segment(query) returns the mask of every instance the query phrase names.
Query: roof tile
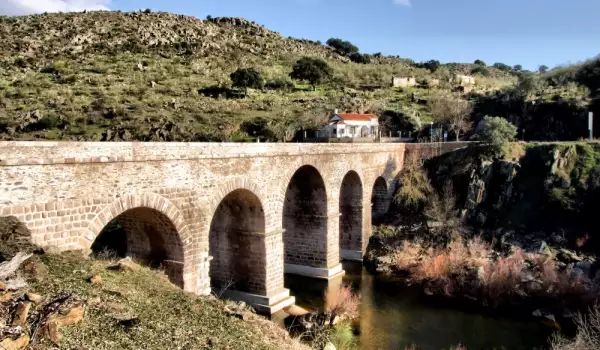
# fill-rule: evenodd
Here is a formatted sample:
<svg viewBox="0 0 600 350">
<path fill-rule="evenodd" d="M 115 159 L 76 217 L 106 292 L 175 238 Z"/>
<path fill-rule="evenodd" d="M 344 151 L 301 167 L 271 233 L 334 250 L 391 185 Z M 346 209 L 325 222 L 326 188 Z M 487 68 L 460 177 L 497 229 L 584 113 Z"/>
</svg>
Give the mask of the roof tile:
<svg viewBox="0 0 600 350">
<path fill-rule="evenodd" d="M 377 116 L 373 114 L 367 114 L 347 113 L 341 113 L 337 115 L 345 121 L 370 121 L 377 118 Z"/>
</svg>

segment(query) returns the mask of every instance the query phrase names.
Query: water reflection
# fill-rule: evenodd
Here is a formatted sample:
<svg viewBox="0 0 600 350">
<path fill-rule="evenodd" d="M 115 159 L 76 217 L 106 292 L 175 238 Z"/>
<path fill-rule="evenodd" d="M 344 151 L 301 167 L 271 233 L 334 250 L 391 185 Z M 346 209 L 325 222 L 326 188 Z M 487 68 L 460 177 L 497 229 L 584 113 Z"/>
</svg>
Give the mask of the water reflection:
<svg viewBox="0 0 600 350">
<path fill-rule="evenodd" d="M 360 318 L 358 327 L 360 332 L 360 344 L 362 349 L 403 349 L 412 344 L 418 345 L 418 349 L 429 350 L 448 349 L 461 343 L 470 350 L 479 349 L 545 349 L 551 330 L 542 324 L 487 316 L 455 309 L 451 305 L 437 306 L 425 301 L 418 290 L 403 288 L 399 283 L 392 280 L 384 280 L 374 276 L 363 270 L 361 265 L 356 263 L 345 263 L 344 267 L 347 273 L 345 277 L 330 281 L 324 281 L 294 276 L 286 276 L 285 283 L 296 297 L 298 306 L 313 309 L 323 309 L 323 293 L 326 288 L 344 283 L 348 283 L 361 294 Z"/>
</svg>

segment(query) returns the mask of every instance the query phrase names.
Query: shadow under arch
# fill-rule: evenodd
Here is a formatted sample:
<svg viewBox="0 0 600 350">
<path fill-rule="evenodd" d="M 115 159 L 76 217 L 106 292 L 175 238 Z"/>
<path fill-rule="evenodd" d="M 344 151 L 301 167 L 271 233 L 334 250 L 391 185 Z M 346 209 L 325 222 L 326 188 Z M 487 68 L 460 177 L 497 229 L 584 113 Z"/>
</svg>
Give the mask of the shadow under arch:
<svg viewBox="0 0 600 350">
<path fill-rule="evenodd" d="M 373 186 L 372 191 L 371 199 L 372 211 L 372 224 L 376 225 L 376 224 L 380 223 L 383 218 L 387 212 L 389 208 L 390 202 L 388 194 L 389 190 L 388 183 L 384 178 L 380 176 L 376 180 Z"/>
<path fill-rule="evenodd" d="M 165 214 L 156 209 L 147 207 L 137 207 L 126 210 L 108 222 L 96 237 L 91 247 L 93 254 L 99 256 L 105 254 L 122 258 L 128 256 L 140 261 L 154 268 L 164 268 L 171 282 L 180 287 L 184 287 L 183 271 L 184 265 L 184 248 L 177 229 L 172 220 Z"/>
<path fill-rule="evenodd" d="M 327 196 L 325 183 L 322 176 L 314 166 L 304 165 L 297 170 L 292 177 L 287 187 L 284 200 L 283 216 L 285 264 L 315 267 L 326 267 L 328 263 L 327 258 Z"/>
<path fill-rule="evenodd" d="M 363 187 L 362 182 L 358 174 L 354 171 L 349 171 L 343 179 L 340 190 L 339 207 L 341 216 L 339 222 L 340 244 L 340 255 L 342 259 L 357 260 L 362 258 L 363 220 Z"/>
<path fill-rule="evenodd" d="M 247 189 L 237 189 L 226 195 L 218 205 L 211 221 L 209 237 L 209 255 L 213 257 L 210 267 L 211 286 L 218 296 L 227 289 L 248 293 L 264 295 L 267 291 L 266 274 L 265 219 L 263 206 L 257 195 Z"/>
</svg>

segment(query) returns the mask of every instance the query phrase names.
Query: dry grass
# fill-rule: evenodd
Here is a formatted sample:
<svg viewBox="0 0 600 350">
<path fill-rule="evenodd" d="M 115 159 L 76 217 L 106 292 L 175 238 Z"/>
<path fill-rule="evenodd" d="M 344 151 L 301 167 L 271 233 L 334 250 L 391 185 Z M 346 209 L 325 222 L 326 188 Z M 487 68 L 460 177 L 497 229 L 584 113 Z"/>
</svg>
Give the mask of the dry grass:
<svg viewBox="0 0 600 350">
<path fill-rule="evenodd" d="M 530 296 L 563 297 L 582 297 L 591 293 L 584 277 L 574 274 L 571 268 L 561 271 L 552 257 L 536 253 L 525 253 L 521 248 L 508 256 L 493 257 L 491 246 L 478 237 L 465 241 L 461 238 L 452 241 L 444 248 L 435 248 L 424 249 L 420 243 L 412 241 L 404 241 L 401 248 L 394 252 L 393 270 L 407 272 L 413 281 L 427 283 L 427 289 L 436 292 L 441 292 L 447 295 L 462 293 L 473 295 L 480 294 L 487 305 L 497 306 L 505 299 L 523 292 Z M 525 283 L 524 276 L 531 276 L 531 284 Z"/>
<path fill-rule="evenodd" d="M 420 279 L 429 280 L 438 280 L 448 278 L 452 273 L 451 265 L 449 255 L 443 252 L 433 253 L 433 256 L 423 260 L 417 267 L 413 270 L 415 275 Z"/>
<path fill-rule="evenodd" d="M 593 350 L 600 349 L 600 306 L 597 304 L 590 309 L 590 314 L 586 317 L 580 314 L 578 314 L 575 320 L 578 327 L 577 333 L 574 339 L 568 339 L 558 334 L 553 337 L 551 345 L 552 350 Z"/>
<path fill-rule="evenodd" d="M 394 254 L 395 267 L 400 270 L 408 270 L 417 264 L 421 256 L 422 249 L 421 245 L 415 242 L 407 241 L 403 241 L 402 248 L 397 250 Z"/>
<path fill-rule="evenodd" d="M 491 261 L 485 266 L 482 281 L 484 295 L 491 301 L 495 302 L 503 296 L 511 295 L 517 290 L 521 280 L 521 274 L 526 266 L 525 255 L 522 250 L 517 250 L 516 252 L 507 257 L 502 257 L 495 261 Z"/>
<path fill-rule="evenodd" d="M 353 293 L 351 288 L 341 284 L 340 286 L 327 289 L 324 294 L 325 304 L 325 308 L 327 312 L 330 312 L 335 315 L 346 316 L 353 318 L 358 316 L 360 301 L 359 297 Z"/>
<path fill-rule="evenodd" d="M 444 279 L 464 273 L 467 269 L 482 266 L 488 262 L 489 246 L 478 237 L 465 243 L 462 239 L 453 240 L 445 249 L 430 249 L 424 254 L 420 254 L 421 248 L 414 243 L 405 242 L 402 251 L 397 252 L 396 264 L 398 268 L 412 267 L 412 272 L 415 278 L 421 280 L 429 280 Z"/>
<path fill-rule="evenodd" d="M 471 264 L 476 267 L 484 266 L 487 262 L 489 260 L 489 256 L 491 251 L 489 244 L 484 241 L 480 237 L 476 237 L 467 242 L 468 255 L 470 259 Z"/>
<path fill-rule="evenodd" d="M 541 254 L 531 254 L 528 258 L 533 264 L 540 280 L 549 291 L 556 295 L 562 296 L 571 295 L 582 295 L 586 293 L 586 288 L 584 284 L 584 279 L 580 276 L 573 276 L 571 270 L 567 269 L 561 272 L 558 268 L 555 260 L 551 257 Z"/>
<path fill-rule="evenodd" d="M 535 269 L 539 274 L 539 278 L 545 286 L 549 286 L 553 285 L 557 283 L 559 278 L 558 269 L 556 265 L 556 261 L 551 257 L 544 254 L 529 254 L 528 259 L 533 265 Z"/>
<path fill-rule="evenodd" d="M 80 253 L 67 253 L 59 255 L 42 254 L 39 259 L 48 269 L 48 276 L 42 279 L 34 278 L 29 279 L 31 290 L 50 298 L 61 293 L 71 293 L 87 302 L 85 317 L 82 323 L 62 329 L 61 349 L 234 349 L 290 349 L 307 348 L 291 340 L 285 330 L 260 317 L 246 322 L 229 316 L 224 310 L 225 304 L 217 299 L 195 296 L 184 292 L 170 283 L 160 272 L 143 267 L 137 272 L 108 270 L 107 266 L 112 265 L 115 261 L 83 259 Z M 130 328 L 124 327 L 119 323 L 123 316 L 136 317 L 140 323 Z M 57 349 L 51 342 L 44 340 L 35 344 L 35 349 Z M 93 285 L 87 281 L 91 275 L 100 275 L 103 281 L 98 285 Z"/>
</svg>

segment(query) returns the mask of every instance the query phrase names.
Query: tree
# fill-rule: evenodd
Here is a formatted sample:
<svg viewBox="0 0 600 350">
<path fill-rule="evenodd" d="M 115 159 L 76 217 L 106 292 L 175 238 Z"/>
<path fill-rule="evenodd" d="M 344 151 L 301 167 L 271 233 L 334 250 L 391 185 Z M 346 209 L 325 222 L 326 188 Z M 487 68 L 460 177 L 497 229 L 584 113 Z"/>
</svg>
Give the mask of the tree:
<svg viewBox="0 0 600 350">
<path fill-rule="evenodd" d="M 470 102 L 461 98 L 457 95 L 439 94 L 429 99 L 429 109 L 434 116 L 437 122 L 442 122 L 448 124 L 450 130 L 454 132 L 456 136 L 456 141 L 459 141 L 461 133 L 467 132 L 471 127 L 471 123 L 470 118 L 473 108 Z"/>
<path fill-rule="evenodd" d="M 513 70 L 517 72 L 521 72 L 523 70 L 523 66 L 521 65 L 515 65 L 513 68 Z"/>
<path fill-rule="evenodd" d="M 547 72 L 549 68 L 545 65 L 541 65 L 538 67 L 538 71 L 541 75 L 542 74 L 548 73 Z"/>
<path fill-rule="evenodd" d="M 419 65 L 418 63 L 418 67 L 427 69 L 431 71 L 433 73 L 437 71 L 440 68 L 441 64 L 438 60 L 431 60 L 429 61 L 420 63 Z"/>
<path fill-rule="evenodd" d="M 542 82 L 538 75 L 528 72 L 530 73 L 524 73 L 520 74 L 516 89 L 521 95 L 525 97 L 538 91 L 542 89 Z"/>
<path fill-rule="evenodd" d="M 326 81 L 332 75 L 332 70 L 326 62 L 320 59 L 304 57 L 296 62 L 293 67 L 293 71 L 290 73 L 290 77 L 295 80 L 306 81 L 310 83 L 314 90 L 316 90 L 316 84 Z"/>
<path fill-rule="evenodd" d="M 356 63 L 365 64 L 367 64 L 371 63 L 371 60 L 369 56 L 365 54 L 355 53 L 354 53 L 349 56 L 350 60 Z"/>
<path fill-rule="evenodd" d="M 484 143 L 500 148 L 505 144 L 515 139 L 517 132 L 517 127 L 505 119 L 500 117 L 485 116 L 478 124 L 475 130 L 474 138 Z"/>
<path fill-rule="evenodd" d="M 245 69 L 239 69 L 230 75 L 232 82 L 232 87 L 244 88 L 245 92 L 246 97 L 248 93 L 248 88 L 254 88 L 258 89 L 263 87 L 263 80 L 261 74 L 253 68 L 247 68 Z"/>
<path fill-rule="evenodd" d="M 576 81 L 581 84 L 589 88 L 593 95 L 596 96 L 600 91 L 600 58 L 597 58 L 584 63 L 578 71 L 576 75 Z"/>
<path fill-rule="evenodd" d="M 503 63 L 496 63 L 492 66 L 500 70 L 508 72 L 509 71 L 512 69 L 511 67 Z"/>
<path fill-rule="evenodd" d="M 341 39 L 335 38 L 331 38 L 326 42 L 328 46 L 332 47 L 333 48 L 340 54 L 345 56 L 349 56 L 353 54 L 357 54 L 359 51 L 358 47 L 347 41 L 345 41 Z"/>
<path fill-rule="evenodd" d="M 487 64 L 483 61 L 478 59 L 474 61 L 475 66 L 476 65 L 483 66 L 487 66 Z"/>
<path fill-rule="evenodd" d="M 471 70 L 471 74 L 476 75 L 474 74 L 479 74 L 483 76 L 489 76 L 490 74 L 489 69 L 485 66 L 480 66 L 476 67 Z"/>
</svg>

